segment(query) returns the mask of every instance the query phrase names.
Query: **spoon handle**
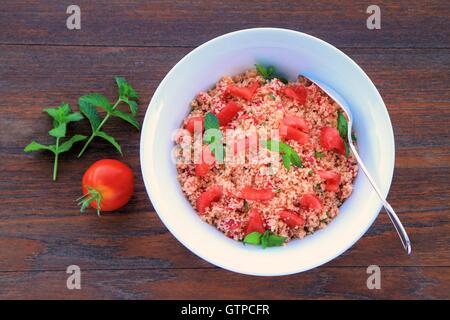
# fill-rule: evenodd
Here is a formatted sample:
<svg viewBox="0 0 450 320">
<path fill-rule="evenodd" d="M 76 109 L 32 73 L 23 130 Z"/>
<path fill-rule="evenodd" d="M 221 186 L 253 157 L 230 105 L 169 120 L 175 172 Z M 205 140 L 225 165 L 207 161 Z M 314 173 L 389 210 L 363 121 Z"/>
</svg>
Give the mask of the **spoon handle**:
<svg viewBox="0 0 450 320">
<path fill-rule="evenodd" d="M 389 203 L 388 203 L 379 189 L 375 181 L 367 169 L 350 139 L 352 138 L 349 136 L 349 144 L 350 148 L 356 159 L 360 167 L 363 171 L 368 179 L 373 188 L 376 192 L 382 203 L 399 236 L 404 248 L 409 256 L 412 251 L 411 243 L 409 238 L 402 224 L 394 210 Z"/>
</svg>

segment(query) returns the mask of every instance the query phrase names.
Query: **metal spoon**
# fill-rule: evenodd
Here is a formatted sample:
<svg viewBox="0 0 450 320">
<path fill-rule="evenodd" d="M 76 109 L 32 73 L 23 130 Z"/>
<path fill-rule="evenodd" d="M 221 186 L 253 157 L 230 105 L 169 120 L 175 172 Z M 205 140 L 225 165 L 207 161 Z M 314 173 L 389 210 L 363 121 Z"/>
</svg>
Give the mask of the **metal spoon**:
<svg viewBox="0 0 450 320">
<path fill-rule="evenodd" d="M 318 84 L 318 81 L 314 81 L 309 78 L 304 77 L 309 80 L 315 84 L 331 97 L 341 108 L 346 114 L 348 119 L 348 130 L 347 134 L 348 142 L 350 149 L 355 157 L 360 167 L 365 174 L 370 183 L 377 194 L 383 205 L 399 236 L 404 248 L 409 256 L 412 252 L 411 243 L 407 234 L 403 226 L 394 210 L 389 203 L 388 203 L 378 187 L 375 181 L 364 164 L 352 142 L 352 126 L 353 122 L 352 115 L 344 99 L 338 94 L 334 90 L 326 88 L 326 86 Z"/>
</svg>

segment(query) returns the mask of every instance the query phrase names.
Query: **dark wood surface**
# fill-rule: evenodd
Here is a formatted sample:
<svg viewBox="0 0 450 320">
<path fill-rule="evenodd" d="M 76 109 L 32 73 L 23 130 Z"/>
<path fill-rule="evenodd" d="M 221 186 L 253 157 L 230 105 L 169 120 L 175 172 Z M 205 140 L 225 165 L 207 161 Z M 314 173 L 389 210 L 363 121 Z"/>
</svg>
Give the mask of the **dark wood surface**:
<svg viewBox="0 0 450 320">
<path fill-rule="evenodd" d="M 367 1 L 338 2 L 324 1 L 76 1 L 82 12 L 82 30 L 70 31 L 65 28 L 66 4 L 58 1 L 21 1 L 5 0 L 0 3 L 0 299 L 32 298 L 271 298 L 300 299 L 307 298 L 427 298 L 450 298 L 449 202 L 450 160 L 450 3 L 446 1 L 379 1 L 382 17 L 382 30 L 369 31 L 365 26 Z M 120 122 L 110 121 L 107 128 L 122 144 L 124 157 L 120 158 L 109 145 L 97 140 L 82 159 L 75 159 L 75 151 L 62 155 L 58 182 L 51 182 L 52 161 L 50 155 L 41 153 L 25 155 L 21 150 L 32 139 L 45 140 L 51 122 L 40 112 L 45 107 L 53 107 L 64 101 L 75 107 L 78 96 L 91 91 L 99 91 L 112 98 L 115 92 L 113 76 L 124 75 L 142 95 L 139 119 L 143 118 L 148 101 L 164 76 L 176 62 L 192 49 L 211 38 L 233 30 L 259 26 L 287 27 L 319 37 L 343 50 L 367 72 L 379 90 L 389 110 L 394 129 L 396 144 L 396 167 L 389 199 L 407 228 L 413 243 L 413 256 L 406 256 L 386 215 L 382 213 L 364 237 L 343 255 L 321 267 L 298 275 L 265 278 L 240 275 L 219 269 L 195 256 L 174 239 L 160 221 L 147 197 L 140 174 L 139 155 L 139 134 Z M 81 176 L 91 162 L 104 157 L 118 158 L 129 164 L 136 174 L 136 193 L 130 203 L 120 212 L 97 218 L 94 213 L 80 214 L 73 199 L 79 197 Z M 82 290 L 66 289 L 66 267 L 73 263 L 82 268 Z M 368 290 L 366 268 L 372 264 L 380 265 L 382 274 L 382 290 Z M 70 130 L 88 133 L 87 123 L 78 123 Z"/>
</svg>

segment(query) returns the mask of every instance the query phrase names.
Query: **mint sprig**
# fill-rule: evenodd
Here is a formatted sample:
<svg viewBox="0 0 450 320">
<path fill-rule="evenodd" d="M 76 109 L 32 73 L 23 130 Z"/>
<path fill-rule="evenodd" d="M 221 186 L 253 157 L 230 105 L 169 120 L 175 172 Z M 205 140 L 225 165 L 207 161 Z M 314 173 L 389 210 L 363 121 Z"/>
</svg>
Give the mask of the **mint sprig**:
<svg viewBox="0 0 450 320">
<path fill-rule="evenodd" d="M 286 237 L 278 236 L 269 232 L 267 229 L 263 234 L 259 232 L 253 232 L 247 235 L 243 240 L 244 243 L 247 244 L 257 245 L 261 245 L 263 249 L 268 248 L 266 247 L 282 246 L 285 242 L 287 238 Z"/>
<path fill-rule="evenodd" d="M 204 125 L 205 131 L 203 139 L 204 143 L 208 144 L 211 151 L 215 156 L 216 160 L 220 163 L 223 163 L 225 154 L 225 150 L 224 146 L 221 141 L 223 137 L 223 133 L 221 132 L 219 123 L 218 119 L 216 115 L 210 112 L 204 115 Z"/>
<path fill-rule="evenodd" d="M 67 124 L 71 122 L 76 122 L 84 118 L 79 112 L 73 112 L 67 103 L 61 103 L 58 108 L 49 108 L 42 110 L 45 112 L 53 119 L 53 128 L 47 133 L 56 139 L 55 145 L 44 145 L 35 141 L 33 141 L 24 148 L 24 152 L 32 152 L 42 150 L 46 150 L 52 152 L 54 156 L 53 180 L 56 180 L 57 176 L 59 154 L 69 151 L 75 143 L 86 139 L 87 137 L 83 135 L 75 135 L 63 143 L 61 145 L 61 139 L 66 136 Z"/>
<path fill-rule="evenodd" d="M 117 77 L 115 78 L 118 88 L 118 97 L 114 104 L 111 104 L 108 98 L 98 93 L 93 93 L 85 95 L 79 98 L 79 107 L 81 112 L 90 122 L 92 131 L 91 135 L 78 155 L 78 158 L 82 156 L 86 149 L 95 137 L 99 137 L 104 139 L 113 145 L 120 154 L 122 154 L 121 146 L 115 139 L 115 138 L 103 131 L 102 128 L 110 117 L 117 117 L 127 122 L 133 126 L 138 130 L 140 130 L 140 126 L 135 117 L 138 111 L 138 105 L 136 101 L 139 97 L 136 91 L 126 81 L 123 77 Z M 129 106 L 130 113 L 116 109 L 122 102 Z M 105 118 L 101 118 L 101 117 L 96 108 L 97 107 L 106 112 Z"/>
<path fill-rule="evenodd" d="M 275 152 L 280 152 L 283 164 L 288 171 L 290 170 L 291 164 L 299 168 L 303 168 L 302 160 L 296 151 L 292 147 L 285 143 L 280 141 L 274 140 L 269 140 L 265 141 L 261 141 L 262 145 L 266 147 L 269 150 Z"/>
<path fill-rule="evenodd" d="M 267 67 L 261 64 L 255 64 L 255 66 L 257 70 L 265 80 L 271 80 L 275 78 L 279 79 L 282 83 L 287 84 L 288 82 L 288 80 L 275 72 L 275 68 L 273 66 L 269 66 Z"/>
</svg>

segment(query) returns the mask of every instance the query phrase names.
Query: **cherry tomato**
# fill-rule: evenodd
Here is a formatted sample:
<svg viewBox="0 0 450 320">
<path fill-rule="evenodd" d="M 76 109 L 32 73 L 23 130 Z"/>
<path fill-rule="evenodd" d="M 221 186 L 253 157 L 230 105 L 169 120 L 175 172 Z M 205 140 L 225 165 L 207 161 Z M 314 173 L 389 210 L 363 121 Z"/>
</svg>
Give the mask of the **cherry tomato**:
<svg viewBox="0 0 450 320">
<path fill-rule="evenodd" d="M 101 211 L 114 211 L 124 206 L 130 199 L 134 191 L 134 178 L 132 170 L 126 165 L 118 160 L 108 159 L 104 159 L 96 162 L 87 169 L 82 179 L 83 200 L 80 201 L 82 211 L 89 205 L 97 210 L 98 215 Z"/>
</svg>

